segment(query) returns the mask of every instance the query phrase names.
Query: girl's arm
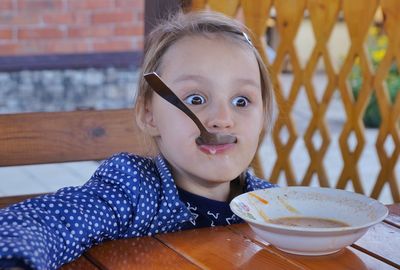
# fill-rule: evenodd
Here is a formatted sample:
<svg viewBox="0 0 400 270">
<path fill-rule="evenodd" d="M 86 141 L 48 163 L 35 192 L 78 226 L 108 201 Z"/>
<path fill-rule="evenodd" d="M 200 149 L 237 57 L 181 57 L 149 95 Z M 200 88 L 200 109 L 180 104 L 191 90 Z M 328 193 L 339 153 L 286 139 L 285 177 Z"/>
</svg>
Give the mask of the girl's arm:
<svg viewBox="0 0 400 270">
<path fill-rule="evenodd" d="M 0 209 L 0 261 L 13 259 L 22 261 L 34 269 L 55 269 L 79 256 L 88 248 L 106 239 L 113 239 L 121 237 L 127 229 L 131 226 L 135 216 L 139 188 L 134 188 L 132 183 L 140 183 L 131 181 L 133 176 L 118 169 L 124 164 L 120 164 L 122 159 L 120 155 L 113 157 L 101 165 L 90 180 L 83 187 L 70 187 L 59 190 L 57 193 L 28 200 L 5 209 Z"/>
</svg>

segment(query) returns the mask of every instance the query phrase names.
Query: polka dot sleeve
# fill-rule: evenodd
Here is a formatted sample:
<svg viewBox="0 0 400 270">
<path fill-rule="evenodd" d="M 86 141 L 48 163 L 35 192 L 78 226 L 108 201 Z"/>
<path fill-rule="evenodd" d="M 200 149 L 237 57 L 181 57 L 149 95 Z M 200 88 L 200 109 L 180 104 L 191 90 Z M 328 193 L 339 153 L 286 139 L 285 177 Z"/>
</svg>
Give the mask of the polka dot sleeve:
<svg viewBox="0 0 400 270">
<path fill-rule="evenodd" d="M 34 269 L 56 269 L 63 264 L 76 258 L 84 251 L 93 245 L 107 239 L 114 239 L 126 236 L 126 230 L 130 228 L 135 217 L 140 183 L 134 180 L 134 169 L 129 167 L 133 161 L 126 155 L 116 155 L 105 162 L 99 167 L 91 179 L 83 187 L 70 187 L 59 190 L 57 193 L 28 200 L 5 209 L 0 209 L 0 261 L 14 259 L 21 260 Z"/>
</svg>

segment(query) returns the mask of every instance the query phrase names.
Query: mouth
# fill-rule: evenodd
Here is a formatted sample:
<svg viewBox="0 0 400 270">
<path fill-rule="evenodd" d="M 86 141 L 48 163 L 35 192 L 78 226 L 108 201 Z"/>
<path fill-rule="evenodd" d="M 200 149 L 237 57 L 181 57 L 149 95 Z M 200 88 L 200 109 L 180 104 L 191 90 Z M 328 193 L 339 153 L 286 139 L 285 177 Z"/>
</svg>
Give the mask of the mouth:
<svg viewBox="0 0 400 270">
<path fill-rule="evenodd" d="M 209 145 L 200 145 L 198 146 L 200 150 L 204 153 L 208 155 L 215 155 L 224 153 L 233 147 L 236 143 L 229 143 L 227 144 Z"/>
</svg>

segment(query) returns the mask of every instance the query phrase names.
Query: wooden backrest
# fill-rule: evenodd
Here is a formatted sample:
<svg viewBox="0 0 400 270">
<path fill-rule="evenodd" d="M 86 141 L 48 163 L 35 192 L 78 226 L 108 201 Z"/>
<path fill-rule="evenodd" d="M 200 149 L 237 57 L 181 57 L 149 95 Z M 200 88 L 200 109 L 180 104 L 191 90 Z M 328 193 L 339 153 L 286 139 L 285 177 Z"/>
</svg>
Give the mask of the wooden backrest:
<svg viewBox="0 0 400 270">
<path fill-rule="evenodd" d="M 134 112 L 132 109 L 123 109 L 119 110 L 87 111 L 57 112 L 8 114 L 0 114 L 0 167 L 7 166 L 65 162 L 76 161 L 102 160 L 115 153 L 125 151 L 147 156 L 156 154 L 154 143 L 151 138 L 142 133 L 136 124 Z M 0 197 L 0 208 L 23 200 L 38 194 L 28 194 L 23 196 Z"/>
<path fill-rule="evenodd" d="M 272 136 L 277 156 L 276 161 L 268 160 L 269 163 L 274 163 L 270 173 L 264 172 L 260 152 L 257 161 L 256 174 L 275 183 L 284 174 L 284 181 L 289 185 L 309 185 L 316 179 L 319 186 L 331 186 L 344 189 L 351 183 L 357 192 L 378 198 L 386 185 L 390 190 L 394 202 L 400 202 L 399 170 L 400 166 L 400 89 L 397 90 L 397 98 L 391 102 L 388 92 L 388 73 L 395 67 L 400 71 L 400 1 L 395 0 L 217 0 L 191 0 L 190 10 L 211 9 L 242 20 L 251 29 L 253 42 L 271 69 L 279 112 Z M 378 109 L 382 118 L 375 141 L 366 143 L 366 130 L 362 120 L 372 97 L 376 97 Z M 327 123 L 327 113 L 329 106 L 338 96 L 346 118 L 339 136 L 332 136 Z M 299 123 L 294 122 L 295 106 L 301 96 L 303 90 L 306 96 L 303 108 L 308 107 L 311 114 L 309 122 L 304 121 L 307 129 L 304 135 L 299 134 L 296 127 Z M 332 147 L 333 140 L 336 140 L 340 153 L 337 164 L 343 163 L 343 167 L 336 170 L 340 172 L 336 180 L 326 172 L 329 165 L 324 164 L 328 148 Z M 376 145 L 375 158 L 379 172 L 374 176 L 360 174 L 363 169 L 362 158 L 368 145 Z M 367 48 L 371 28 L 374 24 L 380 25 L 380 30 L 383 34 L 380 40 L 388 45 L 371 56 Z M 334 49 L 330 41 L 338 27 L 343 27 L 349 38 L 333 46 L 343 48 L 349 45 L 349 49 L 336 59 L 331 53 Z M 273 21 L 273 32 L 279 38 L 274 49 L 276 54 L 273 60 L 267 57 L 265 46 L 265 37 L 267 26 Z M 310 159 L 309 165 L 300 173 L 294 157 L 295 147 L 298 142 L 304 143 L 306 149 L 302 159 Z M 315 39 L 313 44 L 307 45 L 310 51 L 299 49 L 296 39 L 305 34 L 299 30 L 305 21 L 310 26 L 311 30 L 307 40 Z M 352 73 L 353 67 L 359 67 L 361 71 L 357 79 L 362 82 L 357 99 L 353 93 L 354 89 Z M 327 83 L 321 91 L 314 80 L 319 65 L 323 67 Z M 289 63 L 292 81 L 289 89 L 284 89 L 281 74 Z M 367 191 L 365 182 L 370 182 L 372 177 L 374 182 L 372 191 Z M 391 144 L 392 151 L 384 149 Z M 379 63 L 375 63 L 377 58 L 381 58 Z M 319 147 L 318 136 L 321 142 Z M 337 62 L 342 63 L 336 67 Z"/>
<path fill-rule="evenodd" d="M 101 160 L 117 152 L 126 151 L 144 155 L 152 155 L 154 151 L 152 140 L 144 135 L 137 126 L 133 110 L 129 109 L 119 110 L 87 111 L 57 112 L 8 114 L 0 115 L 0 166 L 6 166 L 49 163 L 74 161 Z"/>
</svg>

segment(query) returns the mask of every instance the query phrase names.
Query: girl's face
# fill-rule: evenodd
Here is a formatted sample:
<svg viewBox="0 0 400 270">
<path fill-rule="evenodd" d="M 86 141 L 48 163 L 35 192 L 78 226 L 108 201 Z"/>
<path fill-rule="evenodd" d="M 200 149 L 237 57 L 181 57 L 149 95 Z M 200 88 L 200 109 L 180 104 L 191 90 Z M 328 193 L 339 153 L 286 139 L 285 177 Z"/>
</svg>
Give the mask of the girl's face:
<svg viewBox="0 0 400 270">
<path fill-rule="evenodd" d="M 199 136 L 200 132 L 194 123 L 182 112 L 155 94 L 147 105 L 146 119 L 151 126 L 160 151 L 171 165 L 174 178 L 178 186 L 185 187 L 190 186 L 189 191 L 196 192 L 196 186 L 200 189 L 217 187 L 219 185 L 227 185 L 248 167 L 256 152 L 258 145 L 260 133 L 263 127 L 264 114 L 259 69 L 255 56 L 251 49 L 228 40 L 214 36 L 209 37 L 197 36 L 183 37 L 167 50 L 163 57 L 159 74 L 165 82 L 174 92 L 197 116 L 209 131 L 235 135 L 238 143 L 224 145 L 212 146 L 207 145 L 201 146 L 196 145 L 195 139 Z"/>
</svg>

